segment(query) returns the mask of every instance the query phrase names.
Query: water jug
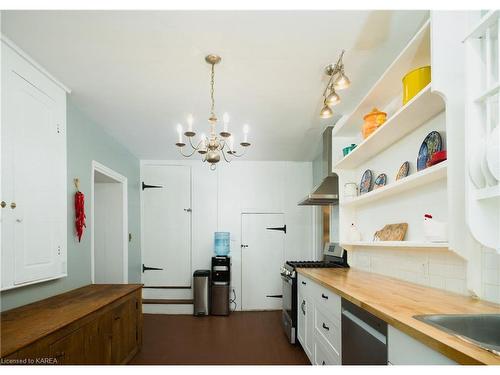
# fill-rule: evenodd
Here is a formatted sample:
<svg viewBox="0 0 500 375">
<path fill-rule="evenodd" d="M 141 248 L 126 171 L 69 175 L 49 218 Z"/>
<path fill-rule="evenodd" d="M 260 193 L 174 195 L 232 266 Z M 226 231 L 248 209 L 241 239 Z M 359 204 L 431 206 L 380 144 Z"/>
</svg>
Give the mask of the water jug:
<svg viewBox="0 0 500 375">
<path fill-rule="evenodd" d="M 214 250 L 216 255 L 219 256 L 226 256 L 229 254 L 230 250 L 230 233 L 228 232 L 215 232 L 214 235 Z"/>
</svg>

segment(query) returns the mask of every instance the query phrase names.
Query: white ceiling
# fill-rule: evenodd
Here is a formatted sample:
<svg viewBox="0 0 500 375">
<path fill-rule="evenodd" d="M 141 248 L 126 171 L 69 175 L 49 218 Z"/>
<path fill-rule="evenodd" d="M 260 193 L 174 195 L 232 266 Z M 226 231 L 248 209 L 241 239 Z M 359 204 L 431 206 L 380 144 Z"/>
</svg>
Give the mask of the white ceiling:
<svg viewBox="0 0 500 375">
<path fill-rule="evenodd" d="M 326 77 L 323 73 L 324 66 L 335 60 L 342 49 L 346 49 L 345 66 L 352 83 L 350 88 L 340 92 L 343 101 L 335 109 L 338 116 L 351 110 L 418 29 L 429 13 L 422 11 L 199 11 L 191 12 L 169 11 L 2 11 L 2 32 L 16 43 L 63 83 L 72 89 L 71 101 L 140 159 L 175 159 L 180 157 L 174 144 L 176 137 L 175 124 L 183 122 L 190 111 L 195 115 L 195 129 L 199 132 L 208 132 L 209 88 L 209 68 L 203 57 L 210 52 L 222 55 L 222 63 L 216 67 L 216 108 L 220 114 L 226 110 L 231 116 L 231 128 L 240 140 L 243 123 L 249 122 L 252 146 L 247 155 L 247 160 L 311 160 L 317 152 L 321 131 L 335 120 L 319 120 L 318 115 Z"/>
</svg>

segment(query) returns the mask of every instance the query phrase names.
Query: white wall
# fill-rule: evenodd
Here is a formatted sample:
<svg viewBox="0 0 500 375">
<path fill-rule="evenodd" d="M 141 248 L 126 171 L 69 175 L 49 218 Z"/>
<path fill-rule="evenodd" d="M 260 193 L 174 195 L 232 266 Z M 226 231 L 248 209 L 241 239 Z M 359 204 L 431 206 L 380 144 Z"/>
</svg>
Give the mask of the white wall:
<svg viewBox="0 0 500 375">
<path fill-rule="evenodd" d="M 298 201 L 305 197 L 312 190 L 312 162 L 268 162 L 234 161 L 230 164 L 219 163 L 216 171 L 210 171 L 209 166 L 198 160 L 184 160 L 180 161 L 161 161 L 166 164 L 189 165 L 192 169 L 192 265 L 193 271 L 197 269 L 210 269 L 210 262 L 213 255 L 213 232 L 218 231 L 229 231 L 231 235 L 232 285 L 236 293 L 238 309 L 240 307 L 241 287 L 241 212 L 284 212 L 287 229 L 285 244 L 286 260 L 310 259 L 314 256 L 312 233 L 312 208 L 307 206 L 297 206 Z M 165 292 L 177 296 L 182 292 L 174 291 L 170 292 L 144 289 L 146 298 L 160 298 L 160 292 L 165 299 Z M 256 282 L 258 282 L 258 270 L 256 270 Z"/>
</svg>

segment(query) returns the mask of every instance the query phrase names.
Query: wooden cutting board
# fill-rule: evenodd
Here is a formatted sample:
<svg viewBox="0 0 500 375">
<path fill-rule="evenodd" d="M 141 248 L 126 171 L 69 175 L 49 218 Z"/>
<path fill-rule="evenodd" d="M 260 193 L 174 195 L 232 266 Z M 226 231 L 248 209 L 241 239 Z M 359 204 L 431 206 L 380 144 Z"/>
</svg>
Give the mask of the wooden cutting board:
<svg viewBox="0 0 500 375">
<path fill-rule="evenodd" d="M 381 230 L 377 231 L 374 235 L 374 241 L 403 241 L 405 237 L 408 226 L 408 223 L 398 223 L 396 224 L 389 224 L 384 226 Z"/>
</svg>

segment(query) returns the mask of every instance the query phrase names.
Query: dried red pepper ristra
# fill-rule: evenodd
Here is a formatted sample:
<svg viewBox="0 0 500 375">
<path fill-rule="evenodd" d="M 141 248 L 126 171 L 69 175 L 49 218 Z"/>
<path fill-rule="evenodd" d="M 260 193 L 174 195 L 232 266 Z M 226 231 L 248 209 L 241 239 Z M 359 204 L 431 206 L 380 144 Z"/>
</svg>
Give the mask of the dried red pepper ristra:
<svg viewBox="0 0 500 375">
<path fill-rule="evenodd" d="M 78 190 L 75 194 L 75 218 L 76 230 L 79 242 L 81 242 L 81 240 L 83 233 L 83 228 L 86 227 L 85 219 L 86 219 L 84 204 L 84 194 L 79 191 Z"/>
</svg>

